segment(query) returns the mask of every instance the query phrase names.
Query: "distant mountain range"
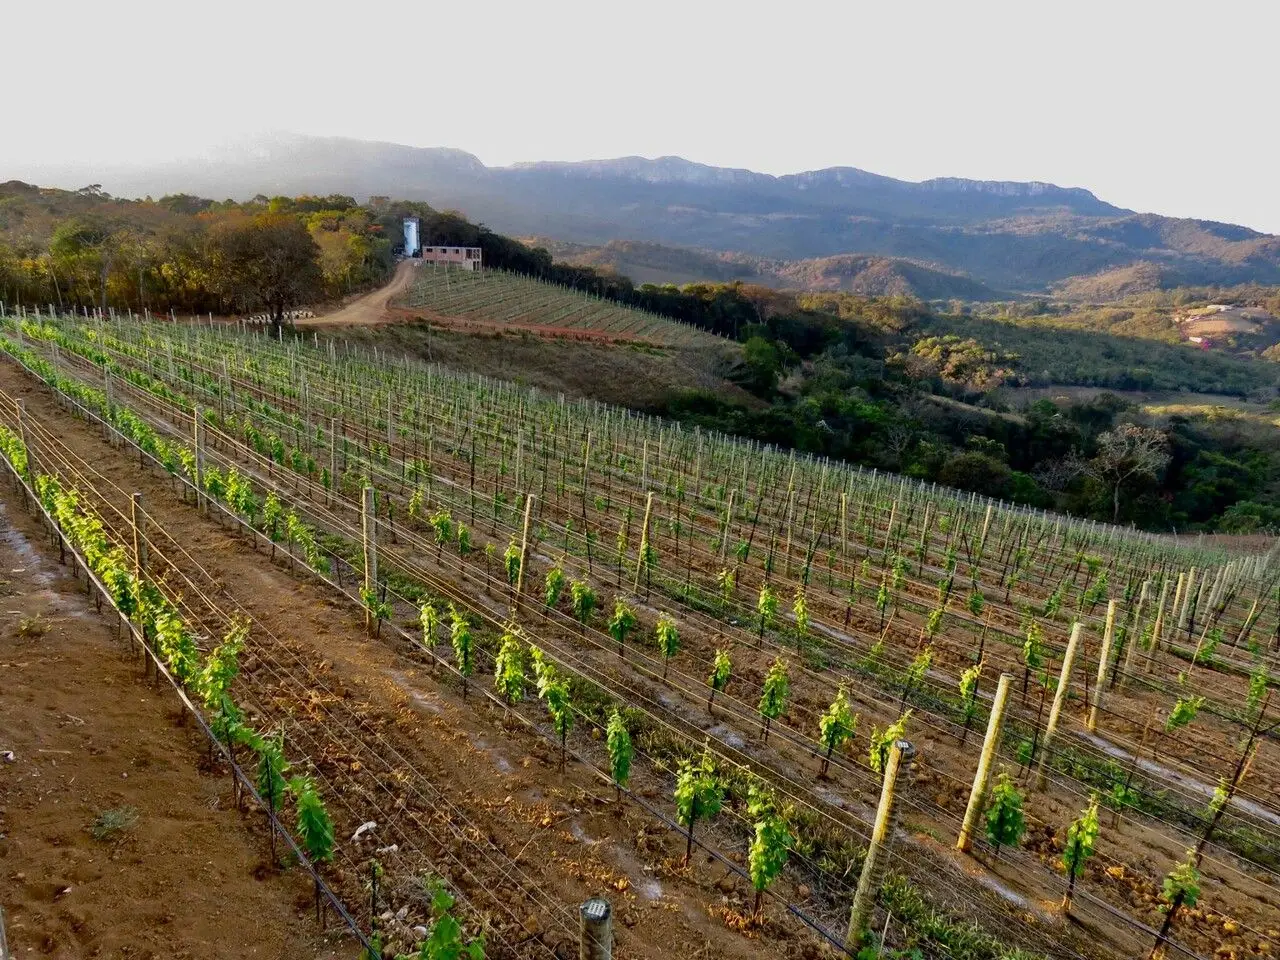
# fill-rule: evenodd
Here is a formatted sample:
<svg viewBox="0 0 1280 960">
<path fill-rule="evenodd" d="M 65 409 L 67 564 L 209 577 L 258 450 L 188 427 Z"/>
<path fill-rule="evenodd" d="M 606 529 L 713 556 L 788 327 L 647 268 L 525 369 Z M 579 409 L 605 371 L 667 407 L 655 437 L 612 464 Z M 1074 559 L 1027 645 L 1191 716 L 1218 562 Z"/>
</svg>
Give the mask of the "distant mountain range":
<svg viewBox="0 0 1280 960">
<path fill-rule="evenodd" d="M 610 270 L 640 283 L 746 282 L 775 288 L 817 291 L 843 291 L 872 296 L 912 296 L 927 300 L 991 300 L 1009 297 L 965 275 L 909 259 L 853 254 L 798 260 L 785 260 L 752 256 L 748 254 L 669 246 L 641 241 L 612 241 L 600 246 L 583 245 L 540 237 L 525 237 L 525 243 L 546 247 L 558 260 Z"/>
<path fill-rule="evenodd" d="M 930 271 L 972 282 L 975 290 L 1037 292 L 1064 285 L 1090 289 L 1081 279 L 1121 270 L 1125 279 L 1165 286 L 1184 284 L 1280 283 L 1280 238 L 1238 226 L 1133 212 L 1102 201 L 1086 190 L 1036 182 L 999 182 L 941 178 L 914 184 L 845 166 L 782 176 L 698 164 L 676 157 L 529 163 L 489 168 L 468 152 L 344 139 L 288 136 L 227 148 L 202 159 L 147 167 L 103 167 L 71 162 L 58 169 L 0 171 L 0 180 L 15 176 L 75 188 L 94 181 L 115 195 L 137 196 L 179 192 L 242 199 L 258 194 L 343 193 L 362 199 L 375 195 L 424 200 L 439 208 L 453 208 L 502 232 L 596 246 L 624 240 L 716 251 L 733 251 L 766 261 L 825 261 L 828 267 L 798 270 L 816 283 L 842 270 L 883 272 L 892 257 L 892 272 Z"/>
</svg>

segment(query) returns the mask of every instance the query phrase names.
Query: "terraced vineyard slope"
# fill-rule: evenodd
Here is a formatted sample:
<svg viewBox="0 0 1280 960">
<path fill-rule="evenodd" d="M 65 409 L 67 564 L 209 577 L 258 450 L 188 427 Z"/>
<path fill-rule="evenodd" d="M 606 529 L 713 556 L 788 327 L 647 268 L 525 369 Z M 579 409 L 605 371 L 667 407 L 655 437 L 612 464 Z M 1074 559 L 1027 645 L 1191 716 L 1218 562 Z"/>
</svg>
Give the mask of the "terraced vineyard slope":
<svg viewBox="0 0 1280 960">
<path fill-rule="evenodd" d="M 397 304 L 411 310 L 425 310 L 446 320 L 463 321 L 464 325 L 525 330 L 545 335 L 637 342 L 669 347 L 724 346 L 727 341 L 699 329 L 649 312 L 621 305 L 575 290 L 499 270 L 459 271 L 418 264 L 410 288 Z"/>
</svg>

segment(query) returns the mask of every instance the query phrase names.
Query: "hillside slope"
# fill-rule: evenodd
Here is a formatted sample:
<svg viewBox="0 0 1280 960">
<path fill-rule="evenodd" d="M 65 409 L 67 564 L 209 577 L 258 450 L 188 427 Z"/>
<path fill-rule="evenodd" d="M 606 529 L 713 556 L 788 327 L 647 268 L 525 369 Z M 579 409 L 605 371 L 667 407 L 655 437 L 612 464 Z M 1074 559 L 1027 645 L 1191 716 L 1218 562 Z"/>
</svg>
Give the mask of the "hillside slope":
<svg viewBox="0 0 1280 960">
<path fill-rule="evenodd" d="M 113 193 L 131 195 L 189 192 L 210 196 L 247 197 L 259 192 L 393 195 L 458 209 L 502 232 L 546 236 L 592 245 L 627 239 L 745 253 L 773 259 L 809 259 L 849 253 L 910 259 L 938 265 L 1000 289 L 1037 291 L 1058 282 L 1147 261 L 1168 272 L 1169 283 L 1280 283 L 1280 238 L 1233 225 L 1136 213 L 1102 201 L 1086 190 L 1043 183 L 997 182 L 942 178 L 912 184 L 846 166 L 785 176 L 706 166 L 670 156 L 652 160 L 634 157 L 578 163 L 534 163 L 491 169 L 464 151 L 326 138 L 289 136 L 224 150 L 196 162 L 184 161 L 151 168 L 104 168 L 70 161 L 59 170 L 11 171 L 75 188 L 96 181 Z"/>
<path fill-rule="evenodd" d="M 938 266 L 907 259 L 852 254 L 793 261 L 756 257 L 739 253 L 692 249 L 638 241 L 614 241 L 598 246 L 562 242 L 539 237 L 527 241 L 545 247 L 560 261 L 615 271 L 639 283 L 669 284 L 743 282 L 778 288 L 814 291 L 840 291 L 873 296 L 914 296 L 923 299 L 995 300 L 1001 297 L 1001 293 L 964 275 Z"/>
</svg>

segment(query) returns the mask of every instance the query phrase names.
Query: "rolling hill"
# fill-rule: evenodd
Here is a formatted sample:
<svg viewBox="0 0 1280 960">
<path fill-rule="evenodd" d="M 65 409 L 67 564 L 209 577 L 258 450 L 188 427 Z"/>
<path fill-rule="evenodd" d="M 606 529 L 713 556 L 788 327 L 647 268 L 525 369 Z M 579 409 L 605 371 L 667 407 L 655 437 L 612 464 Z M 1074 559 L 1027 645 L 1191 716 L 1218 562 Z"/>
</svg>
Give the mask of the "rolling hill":
<svg viewBox="0 0 1280 960">
<path fill-rule="evenodd" d="M 676 247 L 639 241 L 613 241 L 597 247 L 534 237 L 525 242 L 545 247 L 560 261 L 614 271 L 638 283 L 677 284 L 704 282 L 720 283 L 738 281 L 782 289 L 849 292 L 872 296 L 910 295 L 927 300 L 958 299 L 980 301 L 1000 299 L 1003 294 L 964 275 L 938 266 L 904 258 L 849 254 L 795 261 L 755 257 L 746 254 Z"/>
<path fill-rule="evenodd" d="M 1148 262 L 1161 270 L 1165 284 L 1280 283 L 1280 238 L 1233 225 L 1136 213 L 1100 200 L 1087 190 L 1036 182 L 1020 183 L 941 178 L 914 184 L 845 166 L 782 176 L 698 164 L 674 157 L 521 164 L 489 168 L 465 151 L 328 138 L 288 136 L 229 147 L 196 161 L 184 160 L 147 168 L 103 167 L 70 160 L 63 168 L 5 172 L 74 188 L 92 182 L 117 195 L 179 193 L 243 198 L 265 191 L 285 194 L 341 192 L 354 196 L 391 195 L 458 209 L 504 233 L 545 236 L 594 246 L 623 239 L 740 253 L 775 260 L 813 260 L 848 254 L 918 261 L 1004 291 L 1042 291 L 1055 284 Z"/>
</svg>

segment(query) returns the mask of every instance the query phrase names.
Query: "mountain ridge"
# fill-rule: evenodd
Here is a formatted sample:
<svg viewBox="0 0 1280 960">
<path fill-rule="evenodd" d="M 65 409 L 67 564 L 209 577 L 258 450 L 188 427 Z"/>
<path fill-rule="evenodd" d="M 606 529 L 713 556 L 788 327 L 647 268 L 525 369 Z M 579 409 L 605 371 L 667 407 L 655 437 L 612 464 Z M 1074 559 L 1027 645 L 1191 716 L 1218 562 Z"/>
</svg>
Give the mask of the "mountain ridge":
<svg viewBox="0 0 1280 960">
<path fill-rule="evenodd" d="M 943 176 L 913 183 L 847 166 L 780 175 L 703 164 L 673 156 L 583 161 L 538 161 L 490 167 L 465 150 L 291 135 L 217 150 L 203 160 L 124 169 L 67 165 L 36 179 L 73 188 L 95 181 L 117 195 L 192 193 L 213 197 L 250 197 L 259 193 L 385 195 L 425 201 L 440 209 L 455 209 L 504 233 L 543 236 L 594 246 L 624 240 L 740 253 L 772 260 L 812 260 L 847 254 L 928 263 L 998 290 L 1038 294 L 1066 281 L 1144 263 L 1154 264 L 1168 283 L 1280 283 L 1280 238 L 1237 225 L 1135 212 L 1106 202 L 1083 187 L 1064 187 L 1042 181 L 989 181 Z"/>
</svg>

